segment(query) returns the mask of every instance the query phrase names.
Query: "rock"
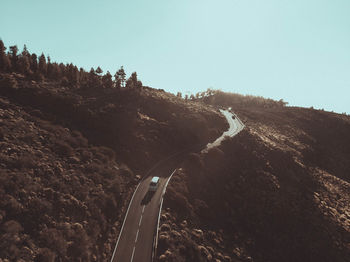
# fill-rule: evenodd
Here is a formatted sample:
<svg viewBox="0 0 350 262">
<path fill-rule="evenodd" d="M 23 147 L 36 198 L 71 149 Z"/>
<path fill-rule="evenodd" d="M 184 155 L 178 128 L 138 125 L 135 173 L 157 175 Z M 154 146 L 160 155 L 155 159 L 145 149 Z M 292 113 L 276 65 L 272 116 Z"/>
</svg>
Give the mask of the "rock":
<svg viewBox="0 0 350 262">
<path fill-rule="evenodd" d="M 215 239 L 217 236 L 215 232 L 213 231 L 208 231 L 208 235 L 210 238 L 211 239 Z"/>
<path fill-rule="evenodd" d="M 70 157 L 69 158 L 69 163 L 73 164 L 77 164 L 81 161 L 80 160 L 78 157 L 74 156 Z"/>
<path fill-rule="evenodd" d="M 203 236 L 203 231 L 199 229 L 193 229 L 191 233 L 192 233 L 192 235 L 199 239 L 201 239 Z"/>
<path fill-rule="evenodd" d="M 83 230 L 83 226 L 79 223 L 77 223 L 77 222 L 73 224 L 72 227 L 74 230 L 81 231 Z"/>
<path fill-rule="evenodd" d="M 170 225 L 166 224 L 162 224 L 160 228 L 160 231 L 170 231 L 171 228 Z"/>
<path fill-rule="evenodd" d="M 209 246 L 207 246 L 208 251 L 212 254 L 214 254 L 214 250 L 213 247 Z"/>
<path fill-rule="evenodd" d="M 208 261 L 212 260 L 212 256 L 208 250 L 208 249 L 203 246 L 200 245 L 197 247 L 200 252 L 200 254 L 208 260 L 210 260 Z"/>
<path fill-rule="evenodd" d="M 168 245 L 169 240 L 169 236 L 167 234 L 163 234 L 163 233 L 159 236 L 158 241 L 158 247 L 160 250 L 164 250 L 169 247 L 169 243 Z"/>
<path fill-rule="evenodd" d="M 165 255 L 168 259 L 169 258 L 173 256 L 173 253 L 168 249 L 167 251 L 166 249 Z"/>
<path fill-rule="evenodd" d="M 216 238 L 212 240 L 216 243 L 214 244 L 220 245 L 221 243 L 219 239 L 217 238 Z"/>
<path fill-rule="evenodd" d="M 239 248 L 237 247 L 233 249 L 233 254 L 238 257 L 241 257 L 242 253 L 242 250 Z"/>
<path fill-rule="evenodd" d="M 159 240 L 162 240 L 169 239 L 169 235 L 168 232 L 161 232 L 159 236 Z"/>
<path fill-rule="evenodd" d="M 26 257 L 33 257 L 34 253 L 29 247 L 25 246 L 24 246 L 21 251 L 22 255 Z"/>
<path fill-rule="evenodd" d="M 181 239 L 181 237 L 182 237 L 180 233 L 174 230 L 170 230 L 172 231 L 170 233 L 173 238 L 177 239 Z"/>
<path fill-rule="evenodd" d="M 181 235 L 187 238 L 188 236 L 188 235 L 187 231 L 183 230 L 181 230 Z"/>
<path fill-rule="evenodd" d="M 215 256 L 217 258 L 221 260 L 222 262 L 224 260 L 224 256 L 221 254 L 223 253 L 217 252 Z"/>
<path fill-rule="evenodd" d="M 184 228 L 187 227 L 188 224 L 186 220 L 183 220 L 180 225 L 180 226 Z"/>
<path fill-rule="evenodd" d="M 105 243 L 104 245 L 106 252 L 110 253 L 111 251 L 111 244 L 109 243 Z"/>
</svg>

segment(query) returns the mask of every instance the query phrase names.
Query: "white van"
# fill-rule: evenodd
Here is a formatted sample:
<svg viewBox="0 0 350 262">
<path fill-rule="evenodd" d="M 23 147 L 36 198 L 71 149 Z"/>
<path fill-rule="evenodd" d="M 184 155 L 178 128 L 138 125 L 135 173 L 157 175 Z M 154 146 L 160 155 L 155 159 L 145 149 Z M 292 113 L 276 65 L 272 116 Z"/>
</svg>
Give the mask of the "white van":
<svg viewBox="0 0 350 262">
<path fill-rule="evenodd" d="M 149 191 L 156 191 L 158 186 L 159 179 L 160 178 L 156 176 L 154 177 L 153 177 L 150 183 L 149 187 Z"/>
</svg>

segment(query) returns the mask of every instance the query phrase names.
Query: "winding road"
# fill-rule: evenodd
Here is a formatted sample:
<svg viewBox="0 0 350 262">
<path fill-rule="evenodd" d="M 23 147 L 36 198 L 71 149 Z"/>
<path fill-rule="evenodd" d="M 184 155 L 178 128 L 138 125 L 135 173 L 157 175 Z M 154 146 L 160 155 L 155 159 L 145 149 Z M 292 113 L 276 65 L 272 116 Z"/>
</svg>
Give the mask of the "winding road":
<svg viewBox="0 0 350 262">
<path fill-rule="evenodd" d="M 167 159 L 173 161 L 162 161 L 149 172 L 148 176 L 139 183 L 132 197 L 112 256 L 111 262 L 152 262 L 156 248 L 159 218 L 164 194 L 168 183 L 176 170 L 176 166 L 183 160 L 184 153 L 181 154 L 177 154 L 172 157 Z M 207 145 L 201 152 L 204 153 L 211 148 L 219 145 L 224 140 L 226 136 L 232 137 L 239 133 L 244 128 L 244 124 L 240 121 L 236 115 L 227 110 L 219 110 L 226 118 L 229 124 L 229 130 L 225 132 L 215 141 Z M 149 187 L 150 181 L 153 176 L 159 176 L 160 178 L 158 187 L 156 192 L 149 192 Z"/>
</svg>

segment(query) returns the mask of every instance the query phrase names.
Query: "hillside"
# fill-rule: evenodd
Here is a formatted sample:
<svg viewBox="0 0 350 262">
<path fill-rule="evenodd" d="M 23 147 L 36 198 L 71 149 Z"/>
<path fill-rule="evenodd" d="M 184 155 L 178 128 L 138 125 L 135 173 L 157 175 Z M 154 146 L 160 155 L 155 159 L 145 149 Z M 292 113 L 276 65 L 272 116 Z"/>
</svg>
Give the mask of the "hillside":
<svg viewBox="0 0 350 262">
<path fill-rule="evenodd" d="M 242 96 L 235 100 L 232 95 L 221 94 L 225 99 L 225 106 L 231 106 L 247 127 L 234 138 L 226 140 L 219 148 L 212 149 L 206 154 L 191 154 L 171 181 L 165 197 L 165 209 L 162 214 L 160 241 L 158 253 L 159 261 L 244 261 L 350 261 L 350 160 L 350 116 L 310 109 L 289 107 L 283 107 L 276 103 L 265 102 L 260 98 L 248 106 L 248 101 Z M 203 99 L 218 104 L 223 100 L 214 97 Z"/>
<path fill-rule="evenodd" d="M 165 157 L 179 151 L 214 139 L 221 134 L 227 125 L 223 116 L 213 107 L 190 101 L 186 102 L 182 99 L 163 91 L 145 87 L 141 89 L 93 88 L 72 88 L 63 86 L 59 81 L 32 81 L 20 74 L 1 74 L 3 84 L 0 93 L 8 98 L 29 108 L 49 115 L 50 119 L 61 125 L 77 129 L 95 144 L 106 146 L 114 150 L 119 158 L 142 176 L 145 171 L 153 166 L 156 162 Z"/>
<path fill-rule="evenodd" d="M 157 162 L 176 152 L 206 143 L 218 136 L 227 125 L 223 117 L 212 107 L 195 102 L 185 101 L 164 91 L 145 87 L 141 89 L 122 88 L 87 88 L 67 87 L 60 81 L 47 79 L 35 80 L 23 74 L 12 72 L 2 72 L 0 76 L 0 99 L 1 119 L 0 140 L 1 152 L 0 215 L 1 245 L 0 258 L 11 261 L 80 261 L 109 261 L 118 236 L 128 203 L 140 177 L 146 176 L 149 169 Z"/>
<path fill-rule="evenodd" d="M 30 54 L 26 48 L 19 55 L 15 45 L 8 54 L 0 39 L 0 261 L 110 261 L 129 201 L 140 179 L 147 177 L 150 169 L 166 158 L 167 169 L 178 167 L 168 186 L 161 216 L 158 247 L 156 257 L 160 261 L 350 261 L 350 117 L 320 110 L 292 107 L 286 107 L 286 102 L 257 97 L 226 93 L 209 89 L 188 99 L 142 85 L 135 71 L 127 80 L 123 67 L 118 70 L 113 81 L 109 72 L 103 75 L 100 66 L 87 72 L 71 64 L 59 64 L 42 55 Z M 245 129 L 235 137 L 226 139 L 220 146 L 200 154 L 197 150 L 220 136 L 227 127 L 226 119 L 219 113 L 219 108 L 231 108 L 245 124 Z M 168 158 L 179 152 L 183 152 L 180 158 Z"/>
<path fill-rule="evenodd" d="M 5 261 L 54 261 L 55 257 L 59 257 L 63 261 L 75 261 L 80 258 L 84 261 L 103 261 L 109 254 L 118 232 L 118 228 L 130 196 L 137 181 L 134 176 L 125 165 L 116 161 L 114 152 L 108 148 L 93 146 L 79 131 L 68 129 L 38 117 L 38 111 L 25 108 L 9 102 L 6 98 L 0 97 L 0 145 L 1 149 L 0 158 L 1 167 L 0 186 L 0 259 L 10 259 Z"/>
</svg>

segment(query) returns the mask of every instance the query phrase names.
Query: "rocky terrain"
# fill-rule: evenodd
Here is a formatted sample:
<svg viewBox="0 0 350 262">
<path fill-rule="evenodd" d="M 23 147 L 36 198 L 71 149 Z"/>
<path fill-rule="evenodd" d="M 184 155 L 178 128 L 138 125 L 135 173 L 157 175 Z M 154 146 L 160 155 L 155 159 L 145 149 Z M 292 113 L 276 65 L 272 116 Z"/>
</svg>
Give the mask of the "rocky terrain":
<svg viewBox="0 0 350 262">
<path fill-rule="evenodd" d="M 227 124 L 222 116 L 212 107 L 197 102 L 187 101 L 163 91 L 145 87 L 140 90 L 131 89 L 75 88 L 65 86 L 60 81 L 42 80 L 32 80 L 23 74 L 13 73 L 0 73 L 0 111 L 1 115 L 0 130 L 1 164 L 0 189 L 0 261 L 108 261 L 111 257 L 116 240 L 118 236 L 128 203 L 139 179 L 156 163 L 177 151 L 186 149 L 199 144 L 206 143 L 220 134 Z"/>
<path fill-rule="evenodd" d="M 0 104 L 0 161 L 1 165 L 0 186 L 0 255 L 1 261 L 56 261 L 55 258 L 61 261 L 103 261 L 109 254 L 117 236 L 120 222 L 123 216 L 125 206 L 136 184 L 135 177 L 125 165 L 116 161 L 114 152 L 109 148 L 92 146 L 88 141 L 79 131 L 64 128 L 44 119 L 41 113 L 36 110 L 30 110 L 9 102 L 6 98 L 0 97 Z"/>
<path fill-rule="evenodd" d="M 288 107 L 255 105 L 245 106 L 243 101 L 240 105 L 233 102 L 229 104 L 247 126 L 237 137 L 227 140 L 218 148 L 212 149 L 206 154 L 190 154 L 185 162 L 170 182 L 165 198 L 160 229 L 158 256 L 158 261 L 350 261 L 350 160 L 350 117 L 320 110 Z"/>
<path fill-rule="evenodd" d="M 20 55 L 16 46 L 12 46 L 9 53 L 0 41 L 0 262 L 19 261 L 51 262 L 56 261 L 109 261 L 131 196 L 138 182 L 155 164 L 177 152 L 191 152 L 184 158 L 176 158 L 170 165 L 178 167 L 168 187 L 161 216 L 158 247 L 156 257 L 158 261 L 335 261 L 350 261 L 350 117 L 321 110 L 287 107 L 283 100 L 278 101 L 211 90 L 184 98 L 142 85 L 135 71 L 127 81 L 122 66 L 113 82 L 109 71 L 104 76 L 100 67 L 87 72 L 71 64 L 53 63 L 43 55 L 30 54 L 25 47 Z M 219 113 L 218 108 L 231 108 L 247 126 L 242 132 L 205 153 L 195 150 L 217 138 L 228 127 L 224 117 Z"/>
<path fill-rule="evenodd" d="M 61 125 L 77 129 L 93 143 L 111 148 L 115 151 L 119 159 L 126 163 L 136 172 L 142 176 L 146 170 L 150 168 L 158 161 L 166 156 L 195 145 L 205 143 L 219 136 L 227 124 L 224 118 L 214 107 L 191 101 L 187 101 L 163 91 L 145 87 L 141 89 L 72 88 L 63 86 L 59 81 L 30 81 L 22 74 L 11 74 L 2 74 L 3 87 L 0 89 L 0 93 L 14 101 L 36 110 L 50 114 L 52 120 Z"/>
</svg>

